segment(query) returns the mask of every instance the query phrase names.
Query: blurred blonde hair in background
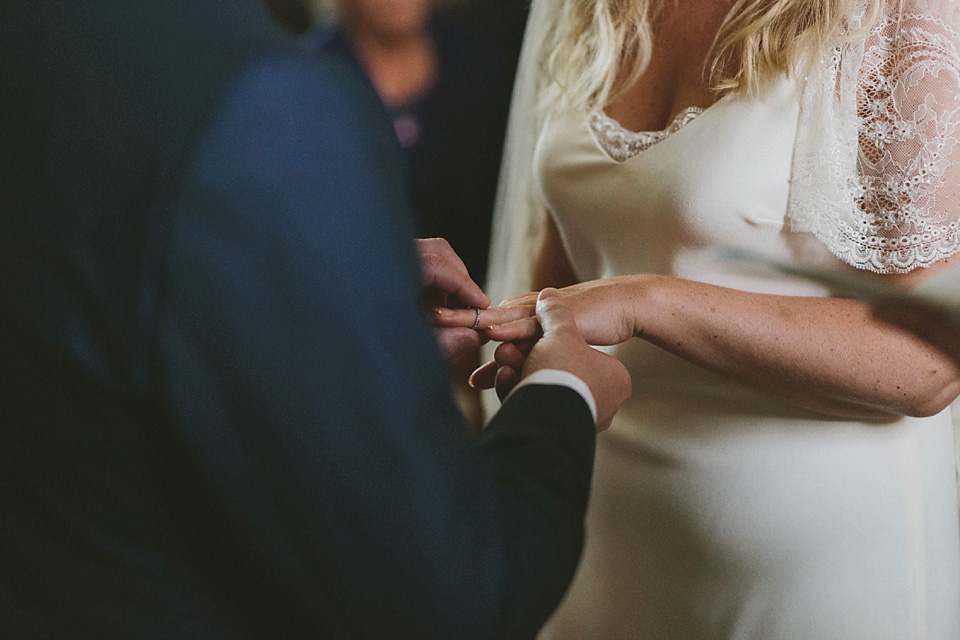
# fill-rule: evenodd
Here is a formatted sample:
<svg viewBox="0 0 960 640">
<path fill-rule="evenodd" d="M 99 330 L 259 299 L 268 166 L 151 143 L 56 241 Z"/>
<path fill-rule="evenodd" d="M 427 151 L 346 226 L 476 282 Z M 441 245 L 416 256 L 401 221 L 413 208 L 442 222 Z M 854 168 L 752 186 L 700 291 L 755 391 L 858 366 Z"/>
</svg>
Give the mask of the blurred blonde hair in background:
<svg viewBox="0 0 960 640">
<path fill-rule="evenodd" d="M 815 60 L 828 47 L 865 33 L 877 18 L 885 3 L 901 0 L 735 0 L 713 46 L 707 79 L 718 95 L 739 91 L 757 95 L 772 81 L 784 74 L 790 74 Z M 548 104 L 587 108 L 606 104 L 634 82 L 644 71 L 651 57 L 653 30 L 657 18 L 671 0 L 560 0 L 551 16 L 540 58 L 554 82 L 554 88 L 546 97 Z M 847 20 L 863 3 L 866 7 L 865 27 L 854 33 L 846 33 Z"/>
</svg>

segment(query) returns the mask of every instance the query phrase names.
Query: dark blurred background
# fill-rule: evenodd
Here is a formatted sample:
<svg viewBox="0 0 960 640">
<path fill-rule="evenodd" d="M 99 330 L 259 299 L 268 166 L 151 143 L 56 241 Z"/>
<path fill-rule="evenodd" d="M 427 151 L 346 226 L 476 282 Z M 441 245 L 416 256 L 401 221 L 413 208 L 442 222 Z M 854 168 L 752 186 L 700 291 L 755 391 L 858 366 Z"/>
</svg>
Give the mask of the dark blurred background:
<svg viewBox="0 0 960 640">
<path fill-rule="evenodd" d="M 364 73 L 380 96 L 395 131 L 403 160 L 407 193 L 419 237 L 445 237 L 465 263 L 472 277 L 483 287 L 487 266 L 491 223 L 513 79 L 528 8 L 528 0 L 264 0 L 274 19 L 314 55 L 337 55 Z M 466 384 L 467 377 L 479 363 L 479 354 L 473 354 L 452 367 L 451 374 L 462 408 L 473 426 L 478 429 L 483 420 L 478 394 Z"/>
<path fill-rule="evenodd" d="M 457 14 L 500 45 L 506 54 L 516 56 L 519 51 L 524 26 L 529 5 L 529 0 L 438 0 L 439 10 Z M 277 22 L 286 29 L 295 34 L 303 34 L 316 24 L 331 21 L 335 12 L 333 5 L 334 0 L 265 0 L 266 5 Z"/>
</svg>

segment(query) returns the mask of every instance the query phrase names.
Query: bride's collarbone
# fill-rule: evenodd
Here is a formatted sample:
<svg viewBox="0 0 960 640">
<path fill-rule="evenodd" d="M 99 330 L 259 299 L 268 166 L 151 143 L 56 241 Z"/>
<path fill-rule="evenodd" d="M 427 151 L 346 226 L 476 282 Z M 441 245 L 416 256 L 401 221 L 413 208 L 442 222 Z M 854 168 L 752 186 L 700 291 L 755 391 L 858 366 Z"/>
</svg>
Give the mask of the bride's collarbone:
<svg viewBox="0 0 960 640">
<path fill-rule="evenodd" d="M 716 101 L 717 96 L 703 81 L 678 84 L 653 81 L 641 79 L 637 83 L 604 108 L 606 115 L 628 130 L 638 132 L 665 131 L 685 111 L 691 108 L 705 110 Z"/>
<path fill-rule="evenodd" d="M 643 74 L 614 100 L 605 106 L 604 112 L 627 129 L 634 131 L 660 131 L 665 129 L 685 110 L 692 107 L 706 109 L 717 100 L 717 94 L 710 88 L 709 77 L 710 62 L 709 58 L 713 43 L 728 9 L 727 2 L 678 2 L 674 8 L 675 14 L 664 16 L 654 36 L 652 56 Z M 690 15 L 690 10 L 695 5 L 697 15 Z"/>
</svg>

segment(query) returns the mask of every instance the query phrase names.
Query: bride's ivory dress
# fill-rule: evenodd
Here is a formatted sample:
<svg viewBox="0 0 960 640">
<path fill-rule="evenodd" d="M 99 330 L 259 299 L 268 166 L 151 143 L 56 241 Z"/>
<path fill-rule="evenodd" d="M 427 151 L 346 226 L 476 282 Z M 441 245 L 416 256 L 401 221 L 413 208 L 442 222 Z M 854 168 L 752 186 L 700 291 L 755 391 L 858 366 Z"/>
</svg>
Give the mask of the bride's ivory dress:
<svg viewBox="0 0 960 640">
<path fill-rule="evenodd" d="M 600 435 L 584 558 L 566 600 L 543 632 L 543 638 L 667 640 L 956 640 L 960 635 L 960 557 L 952 428 L 949 410 L 931 418 L 868 423 L 832 418 L 801 410 L 688 363 L 638 338 L 612 349 L 633 375 L 633 395 L 608 431 Z M 601 113 L 555 113 L 543 128 L 536 156 L 536 174 L 545 202 L 554 215 L 574 269 L 582 280 L 625 274 L 658 273 L 760 293 L 819 296 L 829 293 L 815 283 L 717 261 L 714 248 L 734 245 L 794 262 L 802 252 L 806 265 L 817 241 L 789 231 L 785 222 L 799 106 L 795 85 L 785 79 L 763 100 L 728 96 L 704 111 L 686 109 L 665 132 L 634 134 Z M 850 271 L 824 251 L 823 263 Z"/>
</svg>

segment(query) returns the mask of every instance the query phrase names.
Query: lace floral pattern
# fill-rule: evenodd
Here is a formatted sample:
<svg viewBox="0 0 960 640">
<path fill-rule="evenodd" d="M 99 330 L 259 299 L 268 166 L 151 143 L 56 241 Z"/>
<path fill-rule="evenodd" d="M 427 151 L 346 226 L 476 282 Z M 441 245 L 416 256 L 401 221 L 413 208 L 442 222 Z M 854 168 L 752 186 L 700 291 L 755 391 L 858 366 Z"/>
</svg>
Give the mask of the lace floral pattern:
<svg viewBox="0 0 960 640">
<path fill-rule="evenodd" d="M 705 110 L 697 107 L 688 107 L 677 115 L 667 128 L 659 131 L 639 132 L 630 131 L 608 116 L 602 110 L 593 112 L 589 118 L 590 129 L 598 143 L 611 158 L 617 162 L 623 162 L 659 143 L 688 124 Z"/>
<path fill-rule="evenodd" d="M 794 229 L 813 232 L 840 258 L 856 267 L 882 273 L 904 272 L 931 264 L 960 251 L 960 25 L 960 9 L 950 0 L 909 0 L 900 14 L 893 1 L 866 38 L 845 46 L 824 57 L 808 79 L 804 91 L 795 158 L 790 214 Z M 863 18 L 863 11 L 851 22 L 854 29 Z"/>
</svg>

